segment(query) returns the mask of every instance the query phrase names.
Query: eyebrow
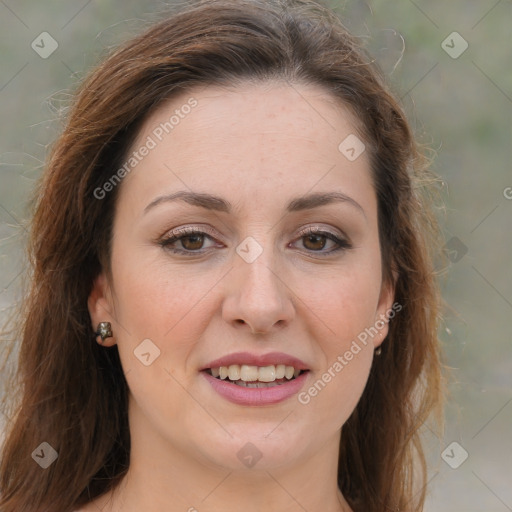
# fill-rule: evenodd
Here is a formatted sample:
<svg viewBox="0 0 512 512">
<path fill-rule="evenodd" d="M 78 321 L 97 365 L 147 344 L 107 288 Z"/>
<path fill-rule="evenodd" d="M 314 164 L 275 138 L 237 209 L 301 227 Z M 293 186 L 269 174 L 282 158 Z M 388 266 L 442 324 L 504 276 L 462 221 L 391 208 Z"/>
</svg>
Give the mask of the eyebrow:
<svg viewBox="0 0 512 512">
<path fill-rule="evenodd" d="M 182 201 L 191 205 L 220 212 L 231 213 L 233 207 L 230 202 L 220 197 L 205 193 L 201 193 L 186 191 L 180 191 L 167 195 L 158 197 L 145 207 L 144 212 L 145 213 L 161 204 L 178 201 Z M 347 203 L 353 206 L 357 209 L 366 217 L 364 210 L 360 204 L 352 198 L 340 192 L 328 192 L 324 193 L 315 193 L 305 196 L 298 197 L 291 200 L 286 207 L 286 212 L 290 213 L 302 211 L 338 202 Z"/>
</svg>

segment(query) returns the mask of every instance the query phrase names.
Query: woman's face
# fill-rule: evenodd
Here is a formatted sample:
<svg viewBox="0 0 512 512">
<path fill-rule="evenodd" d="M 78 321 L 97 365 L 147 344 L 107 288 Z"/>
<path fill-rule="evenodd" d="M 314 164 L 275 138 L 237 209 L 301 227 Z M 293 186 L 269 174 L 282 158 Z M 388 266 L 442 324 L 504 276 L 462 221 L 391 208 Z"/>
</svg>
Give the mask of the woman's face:
<svg viewBox="0 0 512 512">
<path fill-rule="evenodd" d="M 326 445 L 335 452 L 341 428 L 354 409 L 366 384 L 375 348 L 384 340 L 393 296 L 391 288 L 383 287 L 376 200 L 367 154 L 358 138 L 352 116 L 322 89 L 312 86 L 271 83 L 223 89 L 212 86 L 184 93 L 156 110 L 146 121 L 125 160 L 134 167 L 122 172 L 113 230 L 112 279 L 98 278 L 88 304 L 93 322 L 111 321 L 114 336 L 103 344 L 117 344 L 130 391 L 130 425 L 133 443 L 138 441 L 157 454 L 168 449 L 212 467 L 239 469 L 257 462 L 259 469 L 291 465 L 309 460 Z M 295 379 L 287 380 L 293 370 L 306 370 Z"/>
</svg>

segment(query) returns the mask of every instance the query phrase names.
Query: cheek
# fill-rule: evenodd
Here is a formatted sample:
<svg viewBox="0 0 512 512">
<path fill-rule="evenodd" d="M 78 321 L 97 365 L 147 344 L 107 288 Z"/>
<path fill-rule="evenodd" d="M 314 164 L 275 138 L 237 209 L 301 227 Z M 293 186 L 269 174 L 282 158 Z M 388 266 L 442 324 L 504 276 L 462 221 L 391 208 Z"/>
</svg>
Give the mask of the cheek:
<svg viewBox="0 0 512 512">
<path fill-rule="evenodd" d="M 309 384 L 298 397 L 298 402 L 307 416 L 314 418 L 312 428 L 325 429 L 328 424 L 333 433 L 346 422 L 356 406 L 366 386 L 373 358 L 373 349 L 372 337 L 367 334 L 370 327 L 374 325 L 379 288 L 375 286 L 375 279 L 367 275 L 354 274 L 350 277 L 332 280 L 322 294 L 309 297 L 308 305 L 320 320 L 316 321 L 317 330 L 310 333 L 323 354 L 320 365 L 316 368 Z"/>
<path fill-rule="evenodd" d="M 222 281 L 229 278 L 225 267 L 214 262 L 178 265 L 152 250 L 143 257 L 136 251 L 118 243 L 113 256 L 113 266 L 116 297 L 116 318 L 123 328 L 123 333 L 129 333 L 135 343 L 149 337 L 163 349 L 171 343 L 175 353 L 187 350 L 207 328 L 215 313 L 215 308 L 221 308 L 224 297 L 217 295 L 223 287 Z M 334 266 L 323 265 L 311 272 L 311 267 L 293 269 L 292 265 L 284 278 L 293 292 L 290 298 L 295 304 L 295 322 L 302 323 L 313 340 L 321 345 L 323 350 L 331 359 L 341 351 L 367 327 L 375 322 L 375 310 L 378 300 L 380 276 L 380 268 L 375 261 L 367 261 L 360 254 L 349 257 L 344 265 Z"/>
<path fill-rule="evenodd" d="M 205 294 L 219 278 L 207 272 L 199 274 L 190 267 L 186 270 L 178 269 L 152 257 L 143 257 L 136 251 L 129 251 L 120 244 L 116 249 L 118 255 L 127 254 L 121 258 L 117 257 L 113 266 L 116 300 L 116 319 L 121 327 L 117 340 L 120 357 L 130 390 L 138 407 L 144 410 L 146 416 L 156 423 L 177 415 L 194 404 L 181 386 L 186 383 L 187 363 L 209 318 L 206 308 Z M 146 366 L 136 355 L 150 352 L 150 365 Z M 138 349 L 143 341 L 149 339 L 153 345 L 143 351 Z M 163 430 L 169 430 L 169 423 L 164 423 Z"/>
<path fill-rule="evenodd" d="M 377 270 L 362 265 L 358 266 L 351 266 L 324 275 L 318 274 L 305 280 L 293 291 L 300 295 L 301 300 L 309 310 L 317 315 L 317 323 L 323 323 L 325 328 L 322 332 L 326 335 L 326 339 L 337 348 L 355 337 L 362 331 L 374 323 L 380 292 L 380 274 L 377 265 Z"/>
<path fill-rule="evenodd" d="M 322 365 L 315 369 L 315 374 L 309 385 L 297 399 L 307 414 L 315 418 L 317 428 L 324 428 L 328 423 L 334 429 L 341 428 L 356 406 L 366 386 L 373 358 L 373 339 L 369 329 L 375 324 L 375 317 L 380 289 L 380 276 L 377 272 L 361 267 L 361 271 L 341 272 L 324 283 L 323 293 L 309 293 L 305 302 L 318 319 L 315 324 L 322 327 L 313 335 L 316 342 L 323 352 Z M 314 290 L 310 283 L 309 289 Z"/>
<path fill-rule="evenodd" d="M 202 272 L 198 280 L 198 269 L 193 269 L 191 265 L 176 266 L 166 262 L 159 253 L 160 248 L 148 250 L 144 247 L 139 251 L 118 245 L 117 254 L 126 254 L 126 256 L 116 258 L 113 264 L 116 295 L 116 311 L 119 320 L 130 324 L 137 330 L 151 329 L 154 335 L 161 335 L 171 329 L 176 322 L 197 305 L 205 288 L 211 286 L 212 277 L 210 273 Z"/>
<path fill-rule="evenodd" d="M 338 351 L 343 363 L 335 360 L 330 362 L 324 370 L 317 373 L 306 388 L 297 395 L 298 404 L 297 409 L 309 420 L 311 430 L 316 432 L 328 430 L 335 432 L 339 430 L 348 419 L 356 407 L 367 383 L 372 359 L 372 351 L 367 347 L 362 347 L 360 352 L 349 361 L 343 357 L 344 351 Z"/>
</svg>

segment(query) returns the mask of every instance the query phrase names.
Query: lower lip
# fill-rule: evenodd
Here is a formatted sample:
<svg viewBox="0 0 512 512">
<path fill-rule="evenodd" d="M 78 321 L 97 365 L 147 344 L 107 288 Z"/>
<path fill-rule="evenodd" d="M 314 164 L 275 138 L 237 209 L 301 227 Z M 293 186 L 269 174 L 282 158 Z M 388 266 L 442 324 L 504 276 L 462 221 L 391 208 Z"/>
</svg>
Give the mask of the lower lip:
<svg viewBox="0 0 512 512">
<path fill-rule="evenodd" d="M 231 402 L 241 405 L 248 405 L 253 406 L 274 404 L 282 401 L 298 393 L 303 386 L 307 378 L 309 372 L 305 371 L 301 375 L 294 379 L 282 384 L 264 388 L 248 388 L 239 386 L 228 381 L 215 378 L 205 371 L 201 372 L 216 392 Z"/>
</svg>

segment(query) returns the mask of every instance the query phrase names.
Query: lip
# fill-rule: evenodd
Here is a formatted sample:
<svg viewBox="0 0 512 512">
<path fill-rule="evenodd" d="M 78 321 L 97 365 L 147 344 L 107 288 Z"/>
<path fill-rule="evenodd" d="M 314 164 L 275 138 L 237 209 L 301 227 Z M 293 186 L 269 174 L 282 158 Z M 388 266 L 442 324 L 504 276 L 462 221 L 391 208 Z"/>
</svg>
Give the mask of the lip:
<svg viewBox="0 0 512 512">
<path fill-rule="evenodd" d="M 309 371 L 304 372 L 296 378 L 280 385 L 266 388 L 247 388 L 239 386 L 228 381 L 215 378 L 205 371 L 200 372 L 216 392 L 224 398 L 231 402 L 239 405 L 254 406 L 260 406 L 276 404 L 289 398 L 299 392 L 304 385 L 308 376 Z"/>
<path fill-rule="evenodd" d="M 236 364 L 240 364 L 256 366 L 265 366 L 283 364 L 288 366 L 292 366 L 296 369 L 303 370 L 309 370 L 308 366 L 301 360 L 293 356 L 280 352 L 272 352 L 264 354 L 252 354 L 248 352 L 236 352 L 212 361 L 201 368 L 200 371 L 213 368 L 218 368 L 222 366 L 228 366 Z"/>
</svg>

